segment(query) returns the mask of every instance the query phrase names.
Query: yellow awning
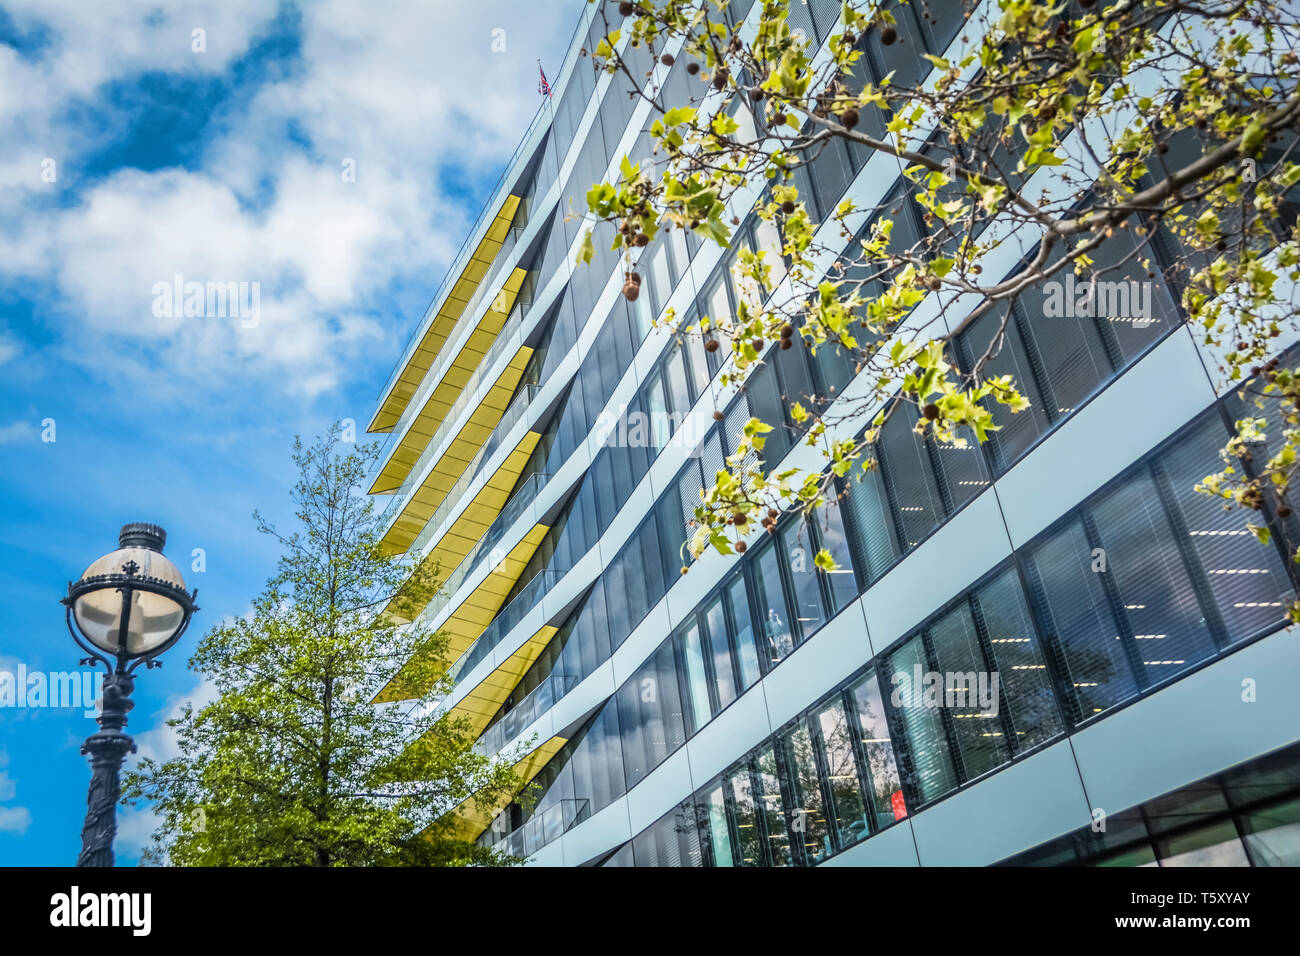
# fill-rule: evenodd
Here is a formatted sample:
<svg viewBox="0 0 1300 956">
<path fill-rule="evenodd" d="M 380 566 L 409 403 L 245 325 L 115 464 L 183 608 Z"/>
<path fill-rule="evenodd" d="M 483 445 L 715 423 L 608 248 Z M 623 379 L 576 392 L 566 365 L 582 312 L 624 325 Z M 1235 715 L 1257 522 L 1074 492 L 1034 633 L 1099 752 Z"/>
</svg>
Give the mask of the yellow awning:
<svg viewBox="0 0 1300 956">
<path fill-rule="evenodd" d="M 377 410 L 368 428 L 372 432 L 386 432 L 393 428 L 466 307 L 484 278 L 506 239 L 521 197 L 509 194 L 505 199 L 480 243 L 467 263 L 416 347 L 410 354 L 392 386 Z"/>
<path fill-rule="evenodd" d="M 449 812 L 452 816 L 451 836 L 467 841 L 475 839 L 490 825 L 494 816 L 514 798 L 503 796 L 496 801 L 480 806 L 472 800 L 466 800 Z M 513 768 L 516 775 L 521 781 L 520 790 L 531 782 L 541 770 L 567 742 L 567 738 L 556 736 L 547 740 L 516 763 Z"/>
<path fill-rule="evenodd" d="M 507 410 L 533 350 L 523 345 L 465 422 L 453 440 L 448 443 L 420 484 L 404 501 L 398 514 L 382 540 L 384 546 L 393 553 L 403 553 L 420 533 L 439 505 L 486 443 Z"/>
<path fill-rule="evenodd" d="M 496 714 L 532 664 L 533 664 L 559 629 L 551 625 L 545 625 L 452 708 L 448 713 L 453 716 L 467 718 L 476 736 L 482 733 L 492 716 Z"/>
<path fill-rule="evenodd" d="M 526 433 L 502 464 L 488 479 L 456 520 L 441 536 L 423 558 L 413 575 L 434 570 L 444 578 L 455 570 L 501 512 L 541 436 L 539 432 L 531 431 Z M 409 606 L 398 612 L 393 601 L 384 610 L 388 618 L 399 623 L 407 623 L 425 607 L 424 603 L 408 602 Z"/>
<path fill-rule="evenodd" d="M 537 523 L 485 577 L 439 628 L 448 635 L 447 661 L 453 662 L 470 647 L 489 625 L 503 605 L 507 596 L 520 577 L 549 529 L 545 524 Z M 428 686 L 416 687 L 412 694 L 399 694 L 391 681 L 374 700 L 378 703 L 411 698 L 427 692 Z"/>
<path fill-rule="evenodd" d="M 442 379 L 432 391 L 391 452 L 372 484 L 370 494 L 383 493 L 399 488 L 452 408 L 505 324 L 527 274 L 526 270 L 517 267 L 507 280 L 501 293 L 495 299 L 444 373 Z"/>
</svg>

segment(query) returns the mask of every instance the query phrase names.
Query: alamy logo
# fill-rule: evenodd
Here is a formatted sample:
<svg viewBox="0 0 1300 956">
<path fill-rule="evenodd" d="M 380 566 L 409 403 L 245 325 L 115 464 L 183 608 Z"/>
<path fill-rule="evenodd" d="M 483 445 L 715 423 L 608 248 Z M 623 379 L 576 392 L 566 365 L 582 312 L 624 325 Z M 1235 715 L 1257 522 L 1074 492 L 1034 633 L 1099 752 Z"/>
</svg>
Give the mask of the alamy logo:
<svg viewBox="0 0 1300 956">
<path fill-rule="evenodd" d="M 1094 278 L 1086 283 L 1077 283 L 1073 273 L 1067 273 L 1063 281 L 1049 280 L 1043 283 L 1045 295 L 1043 306 L 1045 318 L 1081 318 L 1104 317 L 1119 320 L 1128 320 L 1137 328 L 1144 328 L 1152 322 L 1152 287 L 1149 281 L 1101 280 Z"/>
<path fill-rule="evenodd" d="M 131 927 L 134 936 L 148 936 L 151 931 L 151 893 L 82 893 L 77 885 L 73 885 L 68 893 L 56 893 L 51 898 L 50 925 L 56 927 Z"/>
<path fill-rule="evenodd" d="M 943 672 L 923 671 L 919 663 L 914 665 L 912 672 L 896 671 L 891 675 L 891 682 L 894 686 L 891 695 L 891 703 L 897 708 L 916 706 L 957 709 L 977 709 L 986 717 L 997 717 L 1000 708 L 999 675 L 996 671 Z"/>
<path fill-rule="evenodd" d="M 183 274 L 176 274 L 171 281 L 157 281 L 152 288 L 153 299 L 152 312 L 155 317 L 164 318 L 196 317 L 201 318 L 239 318 L 242 328 L 254 328 L 260 323 L 260 282 L 237 281 L 213 282 L 186 281 Z"/>
<path fill-rule="evenodd" d="M 0 669 L 0 708 L 81 708 L 86 717 L 98 717 L 103 692 L 104 676 L 100 671 L 57 672 L 28 671 L 25 664 L 20 663 L 14 671 Z"/>
<path fill-rule="evenodd" d="M 629 412 L 627 404 L 621 404 L 616 412 L 603 411 L 598 415 L 593 431 L 597 441 L 606 446 L 625 448 L 647 448 L 662 449 L 666 447 L 686 448 L 690 457 L 698 457 L 702 452 L 702 443 L 707 434 L 707 429 L 701 419 L 680 413 L 661 410 L 646 412 L 635 410 Z"/>
</svg>

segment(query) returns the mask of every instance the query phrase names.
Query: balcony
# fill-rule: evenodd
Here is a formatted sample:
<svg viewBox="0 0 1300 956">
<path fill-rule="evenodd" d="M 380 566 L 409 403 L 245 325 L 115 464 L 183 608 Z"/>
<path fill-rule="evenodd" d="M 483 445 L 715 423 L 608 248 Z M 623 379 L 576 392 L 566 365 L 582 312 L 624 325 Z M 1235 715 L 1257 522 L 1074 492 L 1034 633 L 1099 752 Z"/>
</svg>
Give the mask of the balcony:
<svg viewBox="0 0 1300 956">
<path fill-rule="evenodd" d="M 580 683 L 580 678 L 575 675 L 552 672 L 519 703 L 488 728 L 475 744 L 477 750 L 488 757 L 498 753 Z"/>
<path fill-rule="evenodd" d="M 487 557 L 520 515 L 527 510 L 551 476 L 535 472 L 521 484 L 510 498 L 484 534 L 470 549 L 457 567 L 445 578 L 439 591 L 430 600 L 424 613 L 430 617 L 446 606 L 460 586 L 477 566 L 482 558 Z M 417 539 L 411 550 L 416 553 L 431 539 L 436 529 L 435 521 L 431 521 Z"/>
<path fill-rule="evenodd" d="M 512 347 L 516 353 L 523 345 L 521 328 L 525 316 L 533 304 L 531 272 L 519 290 L 509 316 L 470 377 L 460 389 L 460 393 L 450 407 L 443 405 L 442 420 L 427 445 L 438 445 L 445 437 L 447 432 L 501 354 Z M 390 465 L 393 454 L 406 442 L 413 420 L 417 419 L 417 409 L 425 409 L 429 392 L 434 391 L 444 369 L 439 367 L 427 376 L 419 391 L 385 441 L 371 473 L 377 475 Z"/>
<path fill-rule="evenodd" d="M 590 801 L 585 799 L 563 799 L 527 821 L 520 827 L 490 845 L 509 855 L 519 857 L 530 857 L 590 816 Z"/>
<path fill-rule="evenodd" d="M 388 431 L 394 427 L 463 316 L 473 312 L 468 308 L 482 293 L 483 285 L 507 237 L 521 197 L 507 194 L 501 201 L 472 254 L 464 257 L 468 244 L 462 250 L 460 263 L 449 272 L 434 301 L 427 311 L 418 331 L 408 342 L 398 363 L 381 393 L 381 402 L 369 426 L 368 431 Z"/>
<path fill-rule="evenodd" d="M 528 615 L 537 604 L 563 576 L 567 572 L 556 569 L 547 569 L 538 572 L 493 619 L 472 645 L 453 665 L 450 672 L 453 680 L 459 681 L 460 677 L 471 672 L 478 663 L 487 658 L 505 636 Z"/>
<path fill-rule="evenodd" d="M 506 400 L 522 376 L 529 349 L 524 347 L 454 435 L 439 444 L 426 447 L 402 490 L 384 512 L 390 521 L 382 539 L 385 546 L 395 553 L 405 552 L 434 517 L 443 503 L 452 498 L 451 508 L 461 499 L 480 469 L 524 415 L 539 389 L 537 385 L 524 385 L 506 405 Z"/>
<path fill-rule="evenodd" d="M 387 493 L 401 487 L 419 472 L 422 453 L 445 443 L 449 431 L 459 423 L 457 412 L 466 408 L 479 388 L 495 370 L 492 362 L 501 351 L 493 352 L 493 346 L 504 336 L 507 341 L 500 349 L 514 348 L 509 354 L 516 356 L 506 370 L 523 367 L 533 351 L 523 344 L 522 336 L 511 336 L 509 332 L 518 330 L 531 304 L 531 286 L 528 273 L 521 269 L 515 269 L 496 295 L 475 329 L 457 349 L 446 354 L 446 366 L 425 375 L 407 409 L 405 423 L 400 422 L 386 445 L 369 489 L 371 493 Z M 502 384 L 513 392 L 518 374 Z M 516 303 L 522 293 L 524 301 Z"/>
</svg>

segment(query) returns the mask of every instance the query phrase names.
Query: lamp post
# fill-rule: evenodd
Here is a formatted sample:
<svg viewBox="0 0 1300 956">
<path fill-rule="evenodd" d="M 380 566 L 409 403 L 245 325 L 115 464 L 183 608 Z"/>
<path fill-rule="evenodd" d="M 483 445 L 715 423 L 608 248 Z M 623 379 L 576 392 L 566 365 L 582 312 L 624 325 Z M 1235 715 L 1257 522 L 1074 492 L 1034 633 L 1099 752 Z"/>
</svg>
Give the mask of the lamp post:
<svg viewBox="0 0 1300 956">
<path fill-rule="evenodd" d="M 120 771 L 126 755 L 137 750 L 133 739 L 125 732 L 136 668 L 162 666 L 155 658 L 179 641 L 196 609 L 197 590 L 187 594 L 181 572 L 161 553 L 167 536 L 161 527 L 143 522 L 124 525 L 119 536 L 119 548 L 93 562 L 78 581 L 69 583 L 67 596 L 60 601 L 67 607 L 67 624 L 74 641 L 89 655 L 80 661 L 81 665 L 103 664 L 107 670 L 102 696 L 98 731 L 85 740 L 81 752 L 91 756 L 92 774 L 78 866 L 107 867 L 115 865 L 112 845 L 116 830 L 116 806 L 120 798 Z"/>
</svg>

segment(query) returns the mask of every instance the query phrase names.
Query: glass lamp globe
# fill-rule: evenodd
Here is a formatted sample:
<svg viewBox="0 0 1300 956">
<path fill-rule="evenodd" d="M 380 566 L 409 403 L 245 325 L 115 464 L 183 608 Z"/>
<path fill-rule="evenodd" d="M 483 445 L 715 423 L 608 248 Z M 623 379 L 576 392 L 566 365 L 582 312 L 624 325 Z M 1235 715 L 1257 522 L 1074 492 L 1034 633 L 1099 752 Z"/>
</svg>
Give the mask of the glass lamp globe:
<svg viewBox="0 0 1300 956">
<path fill-rule="evenodd" d="M 73 614 L 83 635 L 98 648 L 114 655 L 139 656 L 153 652 L 172 638 L 185 621 L 187 598 L 183 577 L 174 564 L 161 553 L 166 533 L 156 525 L 130 524 L 121 529 L 118 549 L 98 559 L 87 568 L 78 584 L 92 584 L 92 579 L 103 578 L 104 586 L 83 591 L 73 600 Z M 121 625 L 125 615 L 127 622 L 125 636 Z"/>
</svg>

